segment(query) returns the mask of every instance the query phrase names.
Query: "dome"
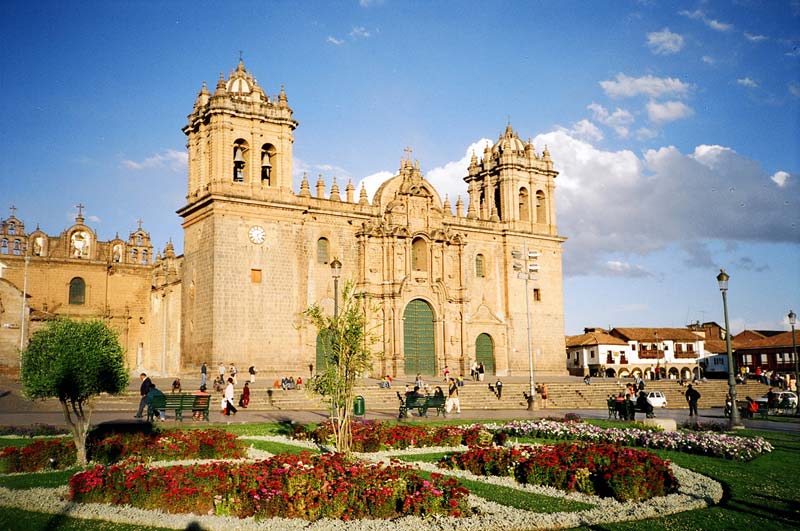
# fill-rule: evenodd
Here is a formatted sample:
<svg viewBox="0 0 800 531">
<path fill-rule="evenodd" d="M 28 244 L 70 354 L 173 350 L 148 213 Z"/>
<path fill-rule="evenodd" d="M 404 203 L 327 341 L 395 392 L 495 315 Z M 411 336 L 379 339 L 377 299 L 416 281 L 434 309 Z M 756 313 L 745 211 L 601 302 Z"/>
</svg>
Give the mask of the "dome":
<svg viewBox="0 0 800 531">
<path fill-rule="evenodd" d="M 492 148 L 492 154 L 499 154 L 509 152 L 521 154 L 525 152 L 526 145 L 513 130 L 509 122 L 505 131 L 499 138 Z"/>
</svg>

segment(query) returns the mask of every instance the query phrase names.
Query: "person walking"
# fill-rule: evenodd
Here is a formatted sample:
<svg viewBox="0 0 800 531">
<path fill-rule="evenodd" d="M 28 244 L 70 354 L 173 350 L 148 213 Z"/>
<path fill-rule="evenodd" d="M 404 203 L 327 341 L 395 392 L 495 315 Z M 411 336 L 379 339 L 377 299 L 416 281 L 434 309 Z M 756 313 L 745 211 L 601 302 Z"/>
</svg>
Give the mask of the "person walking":
<svg viewBox="0 0 800 531">
<path fill-rule="evenodd" d="M 453 378 L 450 378 L 449 382 L 448 393 L 448 398 L 446 402 L 446 412 L 449 413 L 455 406 L 456 410 L 456 413 L 461 414 L 458 386 Z"/>
<path fill-rule="evenodd" d="M 206 362 L 203 362 L 201 368 L 201 386 L 206 386 L 207 384 L 207 371 L 208 371 Z"/>
<path fill-rule="evenodd" d="M 219 376 L 219 380 L 222 384 L 223 383 L 225 382 L 225 378 L 226 370 L 224 365 L 221 361 L 218 367 Z"/>
<path fill-rule="evenodd" d="M 249 404 L 250 400 L 250 391 L 249 382 L 245 382 L 242 393 L 240 397 L 239 404 L 241 408 L 247 408 Z"/>
<path fill-rule="evenodd" d="M 496 395 L 499 401 L 501 399 L 502 395 L 503 382 L 498 378 L 495 385 Z"/>
<path fill-rule="evenodd" d="M 140 375 L 142 382 L 140 389 L 140 393 L 141 397 L 140 402 L 137 413 L 135 414 L 134 418 L 142 418 L 144 409 L 147 403 L 147 396 L 150 391 L 151 385 L 152 383 L 149 377 L 143 371 Z"/>
<path fill-rule="evenodd" d="M 478 366 L 478 381 L 482 382 L 484 381 L 485 373 L 485 367 L 483 363 L 484 362 L 480 362 Z"/>
<path fill-rule="evenodd" d="M 692 384 L 689 384 L 686 393 L 685 391 L 685 396 L 689 406 L 689 416 L 698 416 L 697 407 L 698 402 L 701 397 L 700 393 L 695 389 L 693 388 Z"/>
<path fill-rule="evenodd" d="M 546 409 L 548 404 L 548 389 L 546 384 L 541 385 L 541 391 L 542 405 L 544 409 Z"/>
<path fill-rule="evenodd" d="M 234 366 L 236 365 L 232 363 L 230 367 L 230 376 L 233 380 L 234 386 L 238 383 L 237 379 L 238 369 Z"/>
<path fill-rule="evenodd" d="M 226 403 L 225 412 L 226 416 L 234 415 L 238 412 L 233 403 L 235 394 L 234 385 L 234 381 L 232 377 L 229 377 L 227 381 L 228 382 L 224 392 L 224 399 Z"/>
<path fill-rule="evenodd" d="M 250 376 L 250 383 L 255 383 L 255 379 L 256 371 L 254 366 L 252 365 L 251 365 L 248 370 L 248 372 Z"/>
</svg>

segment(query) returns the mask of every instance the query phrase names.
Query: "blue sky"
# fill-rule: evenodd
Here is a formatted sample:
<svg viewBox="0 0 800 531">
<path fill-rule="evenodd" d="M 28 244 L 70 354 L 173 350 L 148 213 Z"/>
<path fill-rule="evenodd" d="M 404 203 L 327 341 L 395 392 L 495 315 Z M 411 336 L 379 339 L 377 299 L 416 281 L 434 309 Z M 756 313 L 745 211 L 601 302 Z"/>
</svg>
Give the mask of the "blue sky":
<svg viewBox="0 0 800 531">
<path fill-rule="evenodd" d="M 559 232 L 570 239 L 564 244 L 565 333 L 578 334 L 584 326 L 682 326 L 693 320 L 722 320 L 721 300 L 714 277 L 722 266 L 731 274 L 729 298 L 732 327 L 784 329 L 789 308 L 800 311 L 800 1 L 603 2 L 410 2 L 366 0 L 343 2 L 5 2 L 0 9 L 2 120 L 0 127 L 0 217 L 7 217 L 12 203 L 29 231 L 37 226 L 54 235 L 72 224 L 78 201 L 86 205 L 87 223 L 105 240 L 134 231 L 139 217 L 160 249 L 171 238 L 182 251 L 182 232 L 177 214 L 186 193 L 185 121 L 203 81 L 213 86 L 220 73 L 234 69 L 241 49 L 246 66 L 269 95 L 283 84 L 300 125 L 295 134 L 295 189 L 303 172 L 374 189 L 396 170 L 406 145 L 442 194 L 467 196 L 463 178 L 470 151 L 496 139 L 509 121 L 522 138 L 532 137 L 538 150 L 547 145 L 558 170 L 557 209 Z"/>
</svg>

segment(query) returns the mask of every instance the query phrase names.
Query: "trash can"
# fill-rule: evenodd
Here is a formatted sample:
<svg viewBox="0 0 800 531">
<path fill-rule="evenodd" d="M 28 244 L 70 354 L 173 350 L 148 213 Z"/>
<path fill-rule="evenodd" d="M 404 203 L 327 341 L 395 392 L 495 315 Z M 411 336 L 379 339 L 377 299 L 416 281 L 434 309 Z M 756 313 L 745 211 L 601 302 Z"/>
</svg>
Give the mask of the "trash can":
<svg viewBox="0 0 800 531">
<path fill-rule="evenodd" d="M 359 395 L 354 398 L 353 408 L 353 412 L 354 416 L 365 416 L 365 400 L 363 396 Z"/>
</svg>

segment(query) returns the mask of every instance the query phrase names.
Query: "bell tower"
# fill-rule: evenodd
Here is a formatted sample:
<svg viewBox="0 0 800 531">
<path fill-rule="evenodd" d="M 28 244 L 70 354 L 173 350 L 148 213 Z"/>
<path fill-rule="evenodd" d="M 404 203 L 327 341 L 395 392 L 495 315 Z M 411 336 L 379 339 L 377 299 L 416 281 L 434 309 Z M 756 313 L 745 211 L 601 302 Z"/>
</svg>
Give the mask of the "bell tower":
<svg viewBox="0 0 800 531">
<path fill-rule="evenodd" d="M 232 71 L 227 79 L 221 74 L 212 95 L 204 83 L 195 101 L 193 110 L 183 131 L 187 138 L 189 178 L 188 185 L 187 204 L 191 205 L 208 195 L 221 195 L 259 199 L 291 192 L 293 131 L 297 126 L 283 86 L 277 95 L 268 97 L 240 60 L 236 69 Z"/>
</svg>

